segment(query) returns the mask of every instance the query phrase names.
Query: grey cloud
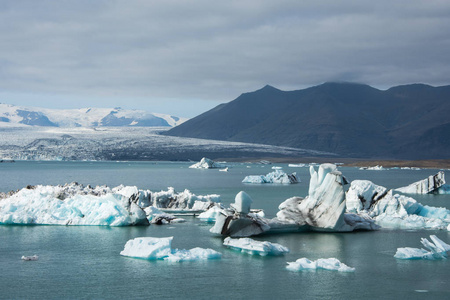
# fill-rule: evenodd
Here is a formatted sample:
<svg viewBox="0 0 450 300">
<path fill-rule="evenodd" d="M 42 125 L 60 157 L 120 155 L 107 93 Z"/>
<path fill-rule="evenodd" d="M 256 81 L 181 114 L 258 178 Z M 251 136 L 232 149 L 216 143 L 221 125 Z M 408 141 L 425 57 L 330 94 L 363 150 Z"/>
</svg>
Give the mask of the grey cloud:
<svg viewBox="0 0 450 300">
<path fill-rule="evenodd" d="M 448 84 L 450 57 L 450 4 L 446 1 L 213 1 L 11 1 L 0 3 L 0 89 L 10 92 L 51 93 L 99 97 L 117 96 L 124 97 L 172 99 L 199 99 L 224 102 L 232 99 L 242 93 L 270 84 L 282 89 L 297 89 L 331 80 L 342 80 L 364 82 L 377 87 L 387 87 L 403 83 L 421 82 L 437 85 Z"/>
</svg>

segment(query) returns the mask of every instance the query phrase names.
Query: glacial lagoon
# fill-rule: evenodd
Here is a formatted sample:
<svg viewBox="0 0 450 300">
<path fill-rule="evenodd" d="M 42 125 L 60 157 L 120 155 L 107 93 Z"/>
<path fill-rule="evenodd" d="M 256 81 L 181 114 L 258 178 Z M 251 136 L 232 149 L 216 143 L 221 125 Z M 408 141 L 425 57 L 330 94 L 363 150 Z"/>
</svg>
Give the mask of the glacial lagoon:
<svg viewBox="0 0 450 300">
<path fill-rule="evenodd" d="M 421 248 L 420 239 L 434 234 L 446 243 L 450 243 L 450 232 L 443 230 L 381 230 L 369 232 L 339 233 L 300 233 L 255 236 L 255 240 L 268 241 L 286 246 L 291 252 L 281 256 L 260 257 L 242 253 L 222 246 L 223 238 L 208 232 L 212 226 L 192 217 L 185 217 L 186 223 L 132 227 L 73 226 L 0 226 L 0 299 L 40 299 L 145 298 L 162 297 L 170 299 L 188 298 L 203 299 L 245 299 L 318 299 L 383 298 L 440 299 L 449 297 L 450 291 L 447 280 L 450 275 L 450 264 L 448 260 L 400 260 L 393 257 L 398 247 Z M 226 206 L 233 202 L 236 194 L 243 189 L 253 198 L 252 207 L 264 209 L 267 217 L 274 217 L 281 202 L 293 196 L 304 196 L 308 194 L 309 168 L 291 168 L 286 164 L 267 164 L 231 163 L 228 172 L 221 172 L 217 169 L 201 170 L 188 168 L 193 163 L 181 162 L 19 162 L 0 165 L 0 192 L 6 192 L 37 184 L 56 185 L 75 181 L 83 184 L 117 186 L 121 184 L 158 191 L 173 187 L 180 192 L 187 189 L 198 195 L 221 194 L 221 202 Z M 182 262 L 151 261 L 126 257 L 119 255 L 128 240 L 140 237 L 167 237 L 173 236 L 172 248 L 189 249 L 196 247 L 210 248 L 222 253 L 222 259 Z M 394 169 L 378 171 L 338 167 L 348 180 L 366 179 L 388 188 L 401 187 L 435 174 L 438 170 L 408 170 Z M 293 272 L 286 269 L 287 263 L 303 257 L 313 260 L 321 258 L 336 258 L 356 271 L 349 273 L 322 270 Z M 245 176 L 267 174 L 273 166 L 281 166 L 287 173 L 296 172 L 302 182 L 289 185 L 258 185 L 241 183 Z M 450 208 L 450 195 L 410 195 L 419 202 L 431 206 Z M 38 261 L 23 261 L 21 255 L 39 255 Z"/>
</svg>

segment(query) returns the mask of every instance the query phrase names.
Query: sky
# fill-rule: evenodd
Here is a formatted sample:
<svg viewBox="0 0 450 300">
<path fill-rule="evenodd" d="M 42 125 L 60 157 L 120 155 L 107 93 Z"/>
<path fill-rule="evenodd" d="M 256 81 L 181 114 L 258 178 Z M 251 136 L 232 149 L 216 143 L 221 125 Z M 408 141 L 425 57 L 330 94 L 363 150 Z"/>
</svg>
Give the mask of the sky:
<svg viewBox="0 0 450 300">
<path fill-rule="evenodd" d="M 257 90 L 268 84 L 283 90 L 297 90 L 330 81 L 344 81 L 364 83 L 383 90 L 400 84 L 423 83 L 438 86 L 450 84 L 450 0 L 416 0 L 354 0 L 272 1 L 258 0 L 220 1 L 200 0 L 194 1 L 104 0 L 0 0 L 0 103 L 55 108 L 118 107 L 170 114 L 183 117 L 194 117 L 222 103 L 232 101 L 243 93 Z"/>
</svg>

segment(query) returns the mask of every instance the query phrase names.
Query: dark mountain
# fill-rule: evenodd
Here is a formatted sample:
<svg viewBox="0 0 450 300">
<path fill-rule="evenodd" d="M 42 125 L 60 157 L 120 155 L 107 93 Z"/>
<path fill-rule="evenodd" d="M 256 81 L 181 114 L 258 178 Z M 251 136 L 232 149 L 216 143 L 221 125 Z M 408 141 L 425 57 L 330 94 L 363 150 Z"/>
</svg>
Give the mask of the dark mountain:
<svg viewBox="0 0 450 300">
<path fill-rule="evenodd" d="M 248 142 L 312 149 L 336 153 L 343 157 L 416 159 L 439 158 L 450 158 L 450 86 L 436 87 L 420 84 L 398 86 L 385 91 L 379 90 L 367 85 L 350 83 L 326 83 L 321 85 L 297 91 L 284 91 L 268 86 L 254 92 L 243 94 L 233 101 L 218 106 L 166 132 L 167 135 Z"/>
</svg>

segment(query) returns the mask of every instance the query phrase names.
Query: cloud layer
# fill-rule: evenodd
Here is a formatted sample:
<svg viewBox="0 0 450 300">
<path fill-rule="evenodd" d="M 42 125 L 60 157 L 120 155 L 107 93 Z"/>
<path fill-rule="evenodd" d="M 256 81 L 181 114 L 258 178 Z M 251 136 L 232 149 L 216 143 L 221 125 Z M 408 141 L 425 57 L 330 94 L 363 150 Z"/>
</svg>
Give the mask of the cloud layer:
<svg viewBox="0 0 450 300">
<path fill-rule="evenodd" d="M 254 90 L 268 84 L 287 90 L 297 89 L 333 80 L 363 82 L 379 88 L 386 88 L 394 85 L 418 82 L 440 85 L 449 84 L 450 72 L 450 2 L 409 0 L 391 1 L 256 1 L 143 1 L 136 0 L 118 1 L 26 1 L 4 0 L 0 4 L 0 89 L 9 93 L 50 94 L 86 97 L 101 99 L 112 97 L 169 101 L 174 98 L 180 103 L 196 100 L 227 102 L 244 92 Z"/>
</svg>

